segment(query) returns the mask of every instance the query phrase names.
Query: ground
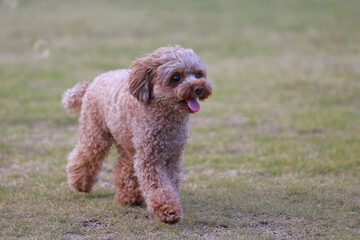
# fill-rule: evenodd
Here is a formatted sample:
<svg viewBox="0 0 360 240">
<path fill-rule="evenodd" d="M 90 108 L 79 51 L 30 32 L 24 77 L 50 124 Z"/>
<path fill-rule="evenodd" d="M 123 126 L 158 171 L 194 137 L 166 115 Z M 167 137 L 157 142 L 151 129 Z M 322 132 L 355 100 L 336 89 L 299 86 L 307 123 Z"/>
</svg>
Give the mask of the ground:
<svg viewBox="0 0 360 240">
<path fill-rule="evenodd" d="M 270 1 L 266 0 L 220 1 L 129 1 L 40 1 L 3 0 L 0 8 L 0 238 L 9 239 L 267 239 L 360 239 L 360 28 L 359 1 L 314 0 Z M 191 119 L 190 136 L 184 159 L 184 180 L 181 195 L 185 219 L 177 225 L 166 225 L 158 222 L 142 207 L 119 206 L 114 199 L 111 170 L 116 156 L 114 149 L 104 165 L 100 180 L 91 194 L 73 193 L 67 185 L 65 169 L 67 155 L 74 145 L 78 117 L 66 114 L 59 104 L 63 91 L 82 80 L 91 80 L 100 73 L 117 68 L 127 68 L 135 58 L 158 47 L 174 43 L 193 48 L 207 66 L 209 78 L 213 81 L 214 94 Z"/>
</svg>

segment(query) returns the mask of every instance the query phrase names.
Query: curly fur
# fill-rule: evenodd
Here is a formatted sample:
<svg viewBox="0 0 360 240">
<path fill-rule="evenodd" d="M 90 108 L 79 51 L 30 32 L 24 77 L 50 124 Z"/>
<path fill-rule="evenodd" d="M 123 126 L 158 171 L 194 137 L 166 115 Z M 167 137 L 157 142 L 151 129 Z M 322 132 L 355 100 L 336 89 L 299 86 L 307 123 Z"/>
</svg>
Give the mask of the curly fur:
<svg viewBox="0 0 360 240">
<path fill-rule="evenodd" d="M 180 220 L 183 216 L 178 194 L 182 177 L 182 160 L 188 134 L 188 124 L 189 114 L 194 112 L 185 102 L 190 99 L 204 100 L 210 95 L 212 91 L 210 82 L 206 79 L 206 71 L 199 57 L 190 49 L 185 49 L 180 46 L 169 46 L 160 48 L 145 56 L 134 61 L 129 69 L 111 71 L 100 75 L 90 84 L 86 82 L 79 83 L 74 87 L 66 91 L 62 99 L 62 104 L 68 111 L 72 110 L 80 114 L 77 145 L 69 155 L 67 167 L 68 181 L 72 189 L 79 192 L 90 192 L 96 181 L 104 159 L 108 156 L 111 145 L 115 144 L 120 155 L 114 167 L 114 181 L 117 192 L 115 197 L 120 204 L 141 204 L 145 201 L 148 209 L 159 220 L 166 223 L 174 223 Z M 181 82 L 176 82 L 171 79 L 174 74 L 181 75 Z M 196 93 L 195 88 L 204 89 L 200 93 Z"/>
</svg>

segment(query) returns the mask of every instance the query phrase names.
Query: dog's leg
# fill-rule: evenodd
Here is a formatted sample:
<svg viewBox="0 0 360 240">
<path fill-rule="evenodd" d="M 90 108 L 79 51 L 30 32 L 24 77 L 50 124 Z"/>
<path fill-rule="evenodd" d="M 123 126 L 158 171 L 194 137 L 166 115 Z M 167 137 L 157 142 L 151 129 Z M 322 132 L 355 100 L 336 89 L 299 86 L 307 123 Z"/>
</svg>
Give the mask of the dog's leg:
<svg viewBox="0 0 360 240">
<path fill-rule="evenodd" d="M 183 157 L 181 152 L 169 160 L 168 161 L 166 167 L 168 175 L 173 186 L 176 191 L 178 192 L 181 186 L 182 178 L 182 161 Z"/>
<path fill-rule="evenodd" d="M 118 203 L 122 204 L 137 205 L 141 205 L 144 201 L 135 173 L 133 165 L 133 157 L 129 157 L 129 154 L 126 154 L 124 151 L 118 150 L 121 155 L 118 159 L 115 165 L 114 172 L 113 170 L 114 176 L 114 183 L 117 191 L 116 196 Z"/>
<path fill-rule="evenodd" d="M 175 223 L 180 220 L 183 216 L 177 189 L 175 190 L 167 172 L 166 161 L 161 159 L 163 151 L 165 150 L 161 149 L 161 144 L 157 145 L 156 142 L 152 141 L 153 145 L 149 146 L 145 144 L 140 144 L 142 147 L 135 147 L 137 149 L 134 160 L 134 164 L 135 172 L 137 177 L 149 211 L 153 213 L 158 220 L 167 223 Z"/>
<path fill-rule="evenodd" d="M 90 192 L 97 179 L 98 172 L 100 171 L 103 161 L 109 153 L 113 141 L 111 135 L 102 128 L 99 123 L 99 119 L 91 116 L 85 112 L 80 119 L 80 124 L 78 132 L 78 141 L 74 150 L 69 154 L 67 167 L 68 179 L 68 183 L 75 191 L 82 192 Z"/>
</svg>

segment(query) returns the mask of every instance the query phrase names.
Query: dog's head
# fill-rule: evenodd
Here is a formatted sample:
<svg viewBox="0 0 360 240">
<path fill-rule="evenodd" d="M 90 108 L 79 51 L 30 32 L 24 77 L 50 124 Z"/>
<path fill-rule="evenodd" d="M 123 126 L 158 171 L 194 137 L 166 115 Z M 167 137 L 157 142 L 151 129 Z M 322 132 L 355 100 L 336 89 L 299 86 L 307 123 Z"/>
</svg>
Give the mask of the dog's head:
<svg viewBox="0 0 360 240">
<path fill-rule="evenodd" d="M 149 54 L 142 58 L 135 60 L 130 68 L 130 93 L 140 101 L 146 104 L 151 104 L 154 102 L 165 104 L 176 111 L 187 113 L 194 113 L 200 111 L 200 106 L 197 100 L 204 100 L 212 93 L 211 83 L 207 79 L 206 70 L 202 62 L 192 49 L 185 49 L 177 45 L 175 46 L 162 47 Z"/>
</svg>

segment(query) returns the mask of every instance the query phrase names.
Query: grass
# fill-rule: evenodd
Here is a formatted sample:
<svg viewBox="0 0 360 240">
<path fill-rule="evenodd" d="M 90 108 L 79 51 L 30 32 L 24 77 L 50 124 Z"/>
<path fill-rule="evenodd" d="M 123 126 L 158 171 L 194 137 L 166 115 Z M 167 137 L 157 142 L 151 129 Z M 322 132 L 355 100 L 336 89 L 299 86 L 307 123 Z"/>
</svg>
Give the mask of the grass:
<svg viewBox="0 0 360 240">
<path fill-rule="evenodd" d="M 18 0 L 18 6 L 13 9 L 3 1 L 0 10 L 0 188 L 0 238 L 9 239 L 266 239 L 360 239 L 360 28 L 359 1 L 353 0 L 342 2 L 334 0 L 252 1 L 187 1 L 65 1 Z M 118 68 L 127 68 L 133 59 L 160 46 L 174 43 L 193 48 L 204 61 L 214 88 L 214 95 L 203 104 L 200 112 L 192 116 L 189 139 L 184 161 L 184 182 L 180 193 L 186 219 L 175 225 L 160 224 L 142 207 L 121 206 L 115 203 L 111 170 L 116 156 L 114 151 L 104 165 L 100 180 L 91 194 L 73 193 L 67 186 L 65 168 L 67 155 L 74 145 L 78 117 L 67 115 L 61 108 L 60 101 L 63 91 L 84 79 L 90 80 L 102 72 Z M 51 50 L 49 57 L 40 60 L 34 53 L 33 42 L 45 38 Z"/>
</svg>

